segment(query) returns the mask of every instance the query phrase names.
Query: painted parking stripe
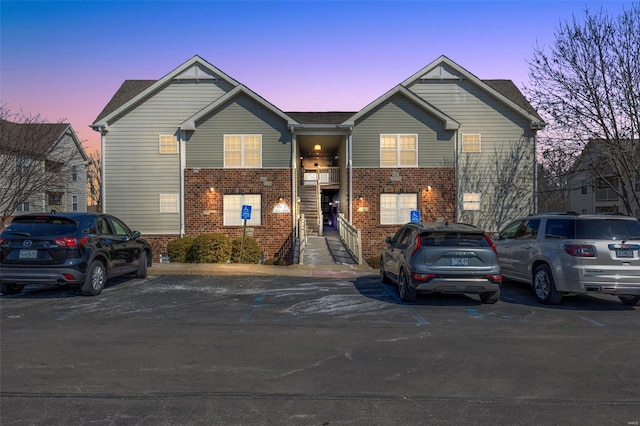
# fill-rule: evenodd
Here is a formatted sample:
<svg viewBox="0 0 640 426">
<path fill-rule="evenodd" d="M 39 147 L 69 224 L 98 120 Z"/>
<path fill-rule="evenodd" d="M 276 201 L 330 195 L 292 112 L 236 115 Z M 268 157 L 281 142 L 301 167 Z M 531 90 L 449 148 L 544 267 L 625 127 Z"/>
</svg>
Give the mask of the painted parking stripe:
<svg viewBox="0 0 640 426">
<path fill-rule="evenodd" d="M 412 308 L 411 305 L 405 304 L 399 297 L 394 290 L 390 289 L 388 285 L 382 285 L 384 289 L 388 296 L 389 296 L 395 301 L 402 307 L 408 311 L 416 320 L 418 325 L 432 325 L 428 321 L 424 319 L 421 315 Z"/>
<path fill-rule="evenodd" d="M 251 318 L 255 309 L 261 306 L 260 304 L 264 301 L 265 297 L 264 293 L 263 295 L 260 295 L 255 298 L 253 303 L 251 304 L 249 308 L 241 318 L 239 323 L 247 323 Z"/>
</svg>

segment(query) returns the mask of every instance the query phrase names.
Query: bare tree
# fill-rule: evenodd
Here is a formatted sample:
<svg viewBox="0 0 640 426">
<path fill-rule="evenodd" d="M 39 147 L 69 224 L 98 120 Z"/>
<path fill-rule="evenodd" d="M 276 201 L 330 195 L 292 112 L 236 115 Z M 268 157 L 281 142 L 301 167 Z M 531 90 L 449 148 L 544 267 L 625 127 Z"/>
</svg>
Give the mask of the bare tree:
<svg viewBox="0 0 640 426">
<path fill-rule="evenodd" d="M 70 164 L 76 157 L 75 152 L 65 149 L 58 145 L 60 136 L 69 125 L 62 123 L 51 124 L 45 122 L 37 115 L 33 116 L 22 113 L 13 114 L 3 106 L 0 106 L 0 227 L 17 210 L 23 210 L 30 205 L 37 209 L 42 209 L 45 205 L 45 197 L 47 193 L 62 193 L 71 178 Z"/>
<path fill-rule="evenodd" d="M 95 150 L 93 153 L 89 154 L 89 160 L 87 168 L 87 181 L 89 204 L 99 212 L 102 210 L 102 170 L 101 155 L 99 151 Z"/>
<path fill-rule="evenodd" d="M 460 197 L 458 208 L 460 221 L 474 224 L 488 231 L 496 231 L 507 220 L 534 212 L 534 138 L 522 137 L 518 140 L 495 145 L 494 149 L 489 154 L 475 153 L 461 153 L 459 158 L 458 171 L 458 179 L 460 183 L 460 193 L 477 194 L 481 197 L 478 201 L 482 208 L 475 210 L 465 205 L 464 195 Z"/>
<path fill-rule="evenodd" d="M 530 86 L 525 88 L 528 98 L 549 124 L 540 137 L 542 160 L 547 170 L 556 169 L 553 173 L 560 188 L 565 189 L 578 157 L 589 143 L 596 143 L 598 148 L 587 151 L 581 162 L 581 172 L 588 171 L 592 179 L 607 182 L 612 190 L 621 198 L 628 214 L 632 213 L 634 204 L 640 206 L 640 192 L 636 183 L 640 175 L 640 50 L 640 3 L 635 3 L 614 18 L 603 11 L 595 13 L 585 9 L 584 23 L 575 18 L 570 22 L 562 23 L 555 33 L 555 41 L 548 51 L 539 46 L 535 48 L 533 58 L 529 63 Z"/>
</svg>

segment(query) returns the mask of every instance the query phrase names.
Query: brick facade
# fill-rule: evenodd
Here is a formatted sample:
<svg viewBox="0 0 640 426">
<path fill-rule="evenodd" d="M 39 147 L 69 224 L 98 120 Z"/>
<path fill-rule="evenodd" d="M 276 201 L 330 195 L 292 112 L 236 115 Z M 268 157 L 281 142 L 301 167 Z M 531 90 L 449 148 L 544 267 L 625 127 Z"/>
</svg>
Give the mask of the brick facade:
<svg viewBox="0 0 640 426">
<path fill-rule="evenodd" d="M 455 221 L 456 191 L 455 168 L 441 168 L 359 168 L 353 169 L 353 193 L 354 197 L 353 212 L 353 224 L 362 231 L 363 258 L 378 257 L 381 250 L 385 245 L 384 241 L 386 237 L 394 234 L 399 229 L 399 225 L 380 225 L 380 193 L 418 193 L 418 209 L 421 213 L 421 221 L 428 222 L 443 219 L 451 222 Z M 426 189 L 431 185 L 431 190 Z M 362 200 L 358 199 L 362 195 Z"/>
<path fill-rule="evenodd" d="M 279 198 L 283 197 L 291 212 L 292 202 L 292 171 L 288 169 L 185 169 L 185 236 L 196 236 L 203 233 L 220 233 L 228 236 L 231 240 L 242 237 L 243 226 L 223 226 L 223 196 L 238 194 L 261 194 L 261 226 L 248 226 L 248 231 L 253 233 L 252 237 L 257 241 L 262 250 L 265 260 L 275 257 L 289 258 L 293 240 L 293 230 L 292 213 L 274 213 L 273 209 L 280 203 Z M 210 192 L 212 186 L 214 191 Z"/>
</svg>

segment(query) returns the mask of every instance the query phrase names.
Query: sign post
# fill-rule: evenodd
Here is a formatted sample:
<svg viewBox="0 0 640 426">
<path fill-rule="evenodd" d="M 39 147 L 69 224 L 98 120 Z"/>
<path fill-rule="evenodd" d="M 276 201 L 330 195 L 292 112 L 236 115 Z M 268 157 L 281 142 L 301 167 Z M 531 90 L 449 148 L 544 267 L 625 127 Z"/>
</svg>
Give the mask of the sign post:
<svg viewBox="0 0 640 426">
<path fill-rule="evenodd" d="M 240 256 L 239 263 L 242 263 L 243 260 L 244 244 L 246 232 L 247 219 L 248 221 L 251 217 L 251 214 L 252 206 L 248 205 L 242 205 L 241 216 L 242 221 L 243 219 L 243 232 L 241 241 Z"/>
</svg>

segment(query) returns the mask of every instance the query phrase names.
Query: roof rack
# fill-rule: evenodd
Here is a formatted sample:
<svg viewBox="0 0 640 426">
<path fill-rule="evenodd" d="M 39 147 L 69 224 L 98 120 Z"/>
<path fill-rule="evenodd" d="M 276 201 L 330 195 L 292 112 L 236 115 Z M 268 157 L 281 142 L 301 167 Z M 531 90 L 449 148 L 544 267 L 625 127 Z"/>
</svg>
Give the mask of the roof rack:
<svg viewBox="0 0 640 426">
<path fill-rule="evenodd" d="M 551 215 L 562 215 L 579 216 L 580 214 L 574 211 L 552 211 L 548 212 L 540 212 L 528 215 L 530 216 Z"/>
</svg>

